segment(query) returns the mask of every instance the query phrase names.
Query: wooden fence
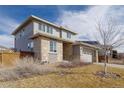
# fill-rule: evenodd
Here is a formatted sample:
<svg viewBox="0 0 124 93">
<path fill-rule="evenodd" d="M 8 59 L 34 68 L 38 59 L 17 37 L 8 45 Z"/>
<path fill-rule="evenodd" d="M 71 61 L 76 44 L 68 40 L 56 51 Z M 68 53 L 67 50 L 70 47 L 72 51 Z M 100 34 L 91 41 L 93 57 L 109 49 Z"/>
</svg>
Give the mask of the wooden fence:
<svg viewBox="0 0 124 93">
<path fill-rule="evenodd" d="M 10 66 L 11 65 L 18 59 L 26 57 L 26 56 L 33 57 L 33 53 L 29 52 L 11 52 L 13 53 L 6 52 L 2 52 L 4 53 L 0 53 L 0 64 L 6 66 Z"/>
</svg>

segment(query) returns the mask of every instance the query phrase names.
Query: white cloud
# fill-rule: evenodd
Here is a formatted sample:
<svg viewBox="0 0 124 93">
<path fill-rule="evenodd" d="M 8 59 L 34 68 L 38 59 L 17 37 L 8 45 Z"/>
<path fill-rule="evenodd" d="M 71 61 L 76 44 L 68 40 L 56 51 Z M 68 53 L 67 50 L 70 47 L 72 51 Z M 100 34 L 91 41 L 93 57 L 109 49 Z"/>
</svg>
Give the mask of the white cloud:
<svg viewBox="0 0 124 93">
<path fill-rule="evenodd" d="M 4 15 L 0 15 L 0 29 L 1 33 L 2 33 L 4 34 L 0 34 L 0 45 L 2 45 L 8 47 L 14 47 L 14 39 L 12 35 L 11 34 L 12 31 L 17 27 L 18 23 L 19 22 L 15 22 L 17 21 L 13 19 L 8 17 L 9 16 Z"/>
<path fill-rule="evenodd" d="M 17 21 L 11 18 L 9 18 L 9 17 L 4 15 L 0 15 L 0 31 L 4 33 L 9 34 L 17 27 L 18 23 Z"/>
<path fill-rule="evenodd" d="M 115 18 L 119 21 L 122 21 L 122 25 L 124 25 L 124 18 L 123 20 L 124 15 L 123 13 L 124 7 L 116 6 L 93 6 L 84 11 L 79 11 L 75 12 L 69 11 L 62 11 L 61 15 L 58 19 L 56 23 L 61 25 L 64 26 L 65 26 L 78 33 L 77 37 L 78 41 L 79 39 L 84 40 L 95 40 L 95 39 L 94 35 L 99 34 L 96 31 L 95 24 L 96 20 L 101 19 L 99 18 L 103 18 L 105 20 L 104 18 L 109 15 Z"/>
<path fill-rule="evenodd" d="M 13 36 L 9 35 L 0 35 L 0 45 L 7 46 L 5 47 L 11 48 L 9 47 L 14 47 L 14 40 Z"/>
<path fill-rule="evenodd" d="M 96 25 L 94 24 L 96 19 L 104 15 L 106 15 L 107 12 L 111 6 L 92 6 L 94 7 L 90 7 L 87 11 L 74 12 L 68 11 L 63 11 L 62 15 L 59 17 L 56 23 L 57 23 L 61 25 L 65 26 L 78 33 L 79 33 L 78 37 L 82 37 L 84 36 L 90 39 L 91 39 L 91 37 L 89 33 L 93 33 L 95 29 L 94 26 Z"/>
</svg>

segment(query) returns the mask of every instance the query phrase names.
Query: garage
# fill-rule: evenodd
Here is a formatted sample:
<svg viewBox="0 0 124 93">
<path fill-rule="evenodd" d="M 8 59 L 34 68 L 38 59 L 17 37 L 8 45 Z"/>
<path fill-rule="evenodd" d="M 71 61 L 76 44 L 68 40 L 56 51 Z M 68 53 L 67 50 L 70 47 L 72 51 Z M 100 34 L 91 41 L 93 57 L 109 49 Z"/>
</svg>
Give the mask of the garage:
<svg viewBox="0 0 124 93">
<path fill-rule="evenodd" d="M 95 46 L 81 42 L 76 42 L 73 46 L 73 59 L 77 59 L 76 60 L 81 62 L 88 63 L 98 62 L 98 49 L 100 49 Z"/>
<path fill-rule="evenodd" d="M 82 62 L 88 63 L 92 63 L 92 55 L 84 54 L 82 54 L 81 57 L 80 57 Z"/>
<path fill-rule="evenodd" d="M 81 56 L 80 54 L 80 60 L 83 62 L 88 63 L 92 63 L 94 61 L 92 60 L 93 58 L 92 59 L 93 54 L 91 53 L 93 53 L 91 49 L 90 51 L 90 49 L 85 47 L 81 47 L 80 52 Z"/>
</svg>

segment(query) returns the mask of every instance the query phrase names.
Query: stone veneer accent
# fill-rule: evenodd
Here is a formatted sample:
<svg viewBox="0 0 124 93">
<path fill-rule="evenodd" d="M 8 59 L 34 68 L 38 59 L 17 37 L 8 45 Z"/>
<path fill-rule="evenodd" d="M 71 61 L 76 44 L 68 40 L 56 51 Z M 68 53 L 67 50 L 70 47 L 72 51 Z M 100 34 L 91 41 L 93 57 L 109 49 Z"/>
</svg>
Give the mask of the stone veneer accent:
<svg viewBox="0 0 124 93">
<path fill-rule="evenodd" d="M 35 39 L 34 40 L 34 48 L 35 58 L 38 58 L 39 60 L 51 62 L 61 62 L 63 59 L 63 46 L 62 41 L 57 41 L 56 39 L 57 43 L 57 52 L 56 53 L 52 53 L 48 50 L 50 50 L 50 40 L 53 40 L 45 37 L 40 37 Z M 55 58 L 52 58 L 53 57 Z"/>
</svg>

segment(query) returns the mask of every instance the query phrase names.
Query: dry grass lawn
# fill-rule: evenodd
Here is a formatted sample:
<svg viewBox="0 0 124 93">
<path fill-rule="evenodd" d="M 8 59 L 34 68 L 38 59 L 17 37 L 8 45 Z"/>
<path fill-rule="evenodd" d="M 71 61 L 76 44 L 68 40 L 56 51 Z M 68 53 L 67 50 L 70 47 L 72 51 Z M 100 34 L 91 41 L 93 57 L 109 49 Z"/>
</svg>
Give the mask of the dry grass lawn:
<svg viewBox="0 0 124 93">
<path fill-rule="evenodd" d="M 53 88 L 57 87 L 64 88 L 62 87 L 69 88 L 85 88 L 90 87 L 90 88 L 94 87 L 98 88 L 99 87 L 124 87 L 124 69 L 110 68 L 109 66 L 108 71 L 115 72 L 121 75 L 121 78 L 115 78 L 117 79 L 111 78 L 101 78 L 94 75 L 94 72 L 95 74 L 97 70 L 98 71 L 102 70 L 102 66 L 94 65 L 88 65 L 88 66 L 72 68 L 68 69 L 62 68 L 57 68 L 57 70 L 58 72 L 45 75 L 41 76 L 36 76 L 28 78 L 18 80 L 14 81 L 10 81 L 2 82 L 1 80 L 0 85 L 0 87 L 20 87 L 18 88 L 23 87 L 23 88 L 27 87 L 25 88 L 31 87 L 29 88 L 34 87 L 32 88 L 44 87 Z"/>
</svg>

